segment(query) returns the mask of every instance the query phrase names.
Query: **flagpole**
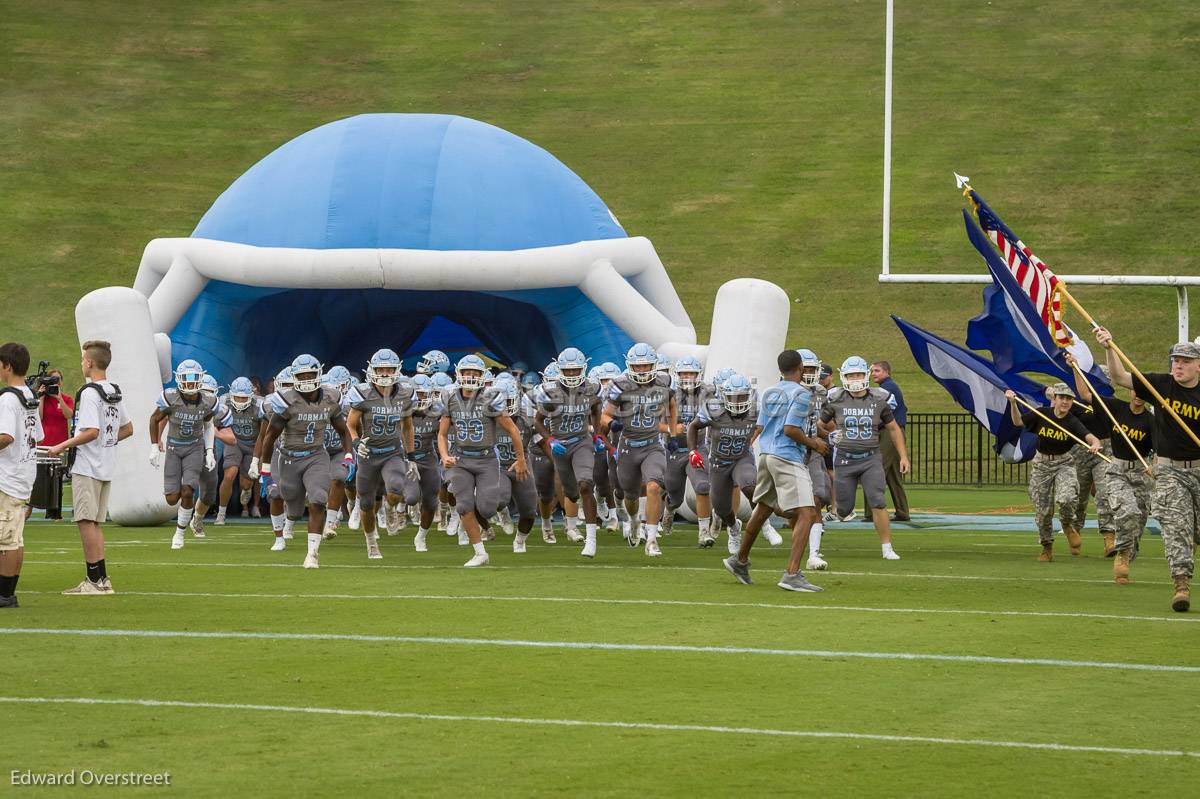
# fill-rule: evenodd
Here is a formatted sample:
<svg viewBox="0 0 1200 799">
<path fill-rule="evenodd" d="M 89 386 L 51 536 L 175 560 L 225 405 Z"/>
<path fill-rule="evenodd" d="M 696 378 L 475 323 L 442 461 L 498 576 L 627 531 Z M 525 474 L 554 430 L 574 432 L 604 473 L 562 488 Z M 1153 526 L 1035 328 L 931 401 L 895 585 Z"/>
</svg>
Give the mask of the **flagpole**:
<svg viewBox="0 0 1200 799">
<path fill-rule="evenodd" d="M 1067 430 L 1058 423 L 1044 414 L 1036 407 L 1026 401 L 1018 394 L 1014 393 L 1014 398 L 1038 416 L 1052 425 L 1081 445 L 1090 450 L 1090 446 L 1086 442 Z M 1101 452 L 1096 452 L 1095 454 L 1104 461 L 1111 464 L 1111 460 Z"/>
<path fill-rule="evenodd" d="M 1144 384 L 1159 403 L 1193 441 L 1196 445 L 1200 447 L 1200 439 L 1192 429 L 1188 427 L 1171 405 L 1162 396 L 1155 387 L 1148 382 L 1145 377 L 1125 354 L 1115 342 L 1110 339 L 1106 347 L 1112 349 L 1117 355 L 1125 366 Z M 1069 292 L 1064 284 L 1060 281 L 1058 289 L 1062 296 L 1066 298 L 1093 328 L 1093 330 L 1101 327 L 1095 320 L 1078 302 Z"/>
<path fill-rule="evenodd" d="M 1129 437 L 1124 427 L 1119 424 L 1086 375 L 1072 358 L 1071 364 L 1077 374 L 1081 377 L 1093 396 L 1094 402 L 1102 407 L 1113 424 L 1114 428 L 1119 432 L 1144 468 L 1149 471 L 1149 466 Z"/>
</svg>

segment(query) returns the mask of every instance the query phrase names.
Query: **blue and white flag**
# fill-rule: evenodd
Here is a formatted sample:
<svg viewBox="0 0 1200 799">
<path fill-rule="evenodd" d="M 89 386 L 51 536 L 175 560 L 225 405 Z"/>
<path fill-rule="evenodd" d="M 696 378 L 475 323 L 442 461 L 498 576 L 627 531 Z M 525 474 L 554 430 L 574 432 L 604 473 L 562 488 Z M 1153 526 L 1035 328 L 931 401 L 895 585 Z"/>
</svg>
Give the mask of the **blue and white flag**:
<svg viewBox="0 0 1200 799">
<path fill-rule="evenodd" d="M 1037 437 L 1012 421 L 1004 391 L 1010 388 L 1035 407 L 1045 405 L 1044 386 L 1017 374 L 1000 375 L 988 360 L 964 348 L 892 315 L 893 319 L 907 340 L 917 364 L 943 387 L 959 405 L 969 412 L 995 437 L 994 450 L 1007 462 L 1020 462 L 1030 459 L 1036 451 Z"/>
<path fill-rule="evenodd" d="M 1048 374 L 1074 387 L 1074 372 L 1065 360 L 1063 349 L 1055 344 L 1037 311 L 982 231 L 964 209 L 963 214 L 969 238 L 986 263 L 993 279 L 993 285 L 984 290 L 984 312 L 968 322 L 966 343 L 969 348 L 990 350 L 993 357 L 993 365 L 998 374 L 1007 375 L 1028 371 Z M 1112 395 L 1111 385 L 1096 363 L 1087 345 L 1068 327 L 1073 342 L 1065 350 L 1073 355 L 1097 392 L 1104 396 Z"/>
</svg>

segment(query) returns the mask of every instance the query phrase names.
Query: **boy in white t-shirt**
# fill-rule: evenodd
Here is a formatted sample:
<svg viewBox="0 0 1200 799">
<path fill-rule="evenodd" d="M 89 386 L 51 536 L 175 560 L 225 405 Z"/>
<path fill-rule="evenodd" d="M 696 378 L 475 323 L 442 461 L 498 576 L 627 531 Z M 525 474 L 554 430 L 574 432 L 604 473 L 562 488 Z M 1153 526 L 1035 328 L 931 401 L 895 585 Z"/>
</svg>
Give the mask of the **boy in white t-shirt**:
<svg viewBox="0 0 1200 799">
<path fill-rule="evenodd" d="M 133 428 L 122 404 L 119 388 L 107 380 L 106 371 L 112 358 L 110 342 L 95 340 L 83 343 L 81 368 L 87 382 L 77 395 L 74 436 L 48 450 L 55 456 L 72 447 L 77 448 L 72 471 L 73 517 L 79 528 L 86 564 L 86 578 L 76 587 L 62 592 L 67 595 L 101 595 L 114 593 L 106 570 L 102 524 L 106 520 L 109 491 L 116 468 L 116 444 L 133 434 Z"/>
<path fill-rule="evenodd" d="M 24 379 L 28 369 L 30 358 L 27 348 L 21 344 L 11 342 L 0 345 L 0 609 L 19 607 L 15 592 L 23 559 L 23 530 L 28 502 L 36 475 L 36 446 L 43 436 L 37 397 L 26 385 Z"/>
</svg>

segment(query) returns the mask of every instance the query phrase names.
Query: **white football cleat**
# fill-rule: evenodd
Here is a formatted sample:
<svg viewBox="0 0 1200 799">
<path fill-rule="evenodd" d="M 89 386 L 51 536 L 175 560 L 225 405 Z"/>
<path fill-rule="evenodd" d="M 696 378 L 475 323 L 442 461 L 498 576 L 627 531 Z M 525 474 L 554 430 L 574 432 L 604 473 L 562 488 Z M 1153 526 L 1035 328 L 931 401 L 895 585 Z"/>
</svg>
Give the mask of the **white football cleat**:
<svg viewBox="0 0 1200 799">
<path fill-rule="evenodd" d="M 485 551 L 484 553 L 475 555 L 468 561 L 463 565 L 468 568 L 485 566 L 489 564 L 489 559 L 488 555 Z"/>
<path fill-rule="evenodd" d="M 407 515 L 398 508 L 388 510 L 389 522 L 386 531 L 388 536 L 397 536 L 403 527 L 406 516 Z"/>
<path fill-rule="evenodd" d="M 319 568 L 319 563 L 317 554 L 313 553 L 308 553 L 303 563 L 303 568 L 308 569 L 315 569 Z"/>
<path fill-rule="evenodd" d="M 286 540 L 292 540 L 294 536 L 293 529 L 289 526 L 285 524 L 282 533 L 282 537 Z"/>
<path fill-rule="evenodd" d="M 615 511 L 616 510 L 611 510 L 605 524 L 606 530 L 614 532 L 618 530 L 620 523 Z"/>
<path fill-rule="evenodd" d="M 511 514 L 506 510 L 501 513 L 500 525 L 505 535 L 511 536 L 515 535 L 516 529 Z"/>
<path fill-rule="evenodd" d="M 597 542 L 594 540 L 586 540 L 580 554 L 584 557 L 593 558 L 595 557 L 597 550 Z"/>
<path fill-rule="evenodd" d="M 727 551 L 732 555 L 738 554 L 742 540 L 742 521 L 737 519 L 733 528 L 727 528 Z"/>
<path fill-rule="evenodd" d="M 198 513 L 194 513 L 190 523 L 190 528 L 193 534 L 193 537 L 202 539 L 205 538 L 205 530 L 203 520 Z"/>
<path fill-rule="evenodd" d="M 526 543 L 526 535 L 518 535 L 514 537 L 512 548 L 514 554 L 524 554 L 527 552 Z"/>
<path fill-rule="evenodd" d="M 276 537 L 269 551 L 284 551 L 286 547 L 286 541 L 281 537 Z"/>
<path fill-rule="evenodd" d="M 214 522 L 214 525 L 219 526 L 224 526 L 226 523 L 226 518 L 227 512 L 225 508 L 221 508 L 218 512 L 217 516 Z"/>
<path fill-rule="evenodd" d="M 893 550 L 889 549 L 882 554 L 883 559 L 892 561 L 901 559 L 898 553 Z"/>
<path fill-rule="evenodd" d="M 185 531 L 177 527 L 171 542 L 171 549 L 178 550 L 183 548 L 185 544 Z"/>
<path fill-rule="evenodd" d="M 428 546 L 425 537 L 418 535 L 414 536 L 414 548 L 416 552 L 428 552 Z"/>
<path fill-rule="evenodd" d="M 461 518 L 457 512 L 451 510 L 450 518 L 445 528 L 446 534 L 449 536 L 454 536 L 459 535 L 462 531 Z"/>
<path fill-rule="evenodd" d="M 557 540 L 554 531 L 552 523 L 550 526 L 542 526 L 542 538 L 545 544 L 556 544 Z"/>
<path fill-rule="evenodd" d="M 383 502 L 376 511 L 376 530 L 386 529 L 388 526 L 388 515 L 386 509 L 386 502 Z"/>
<path fill-rule="evenodd" d="M 661 534 L 667 536 L 672 535 L 674 520 L 674 512 L 668 508 L 664 515 L 661 526 Z"/>
<path fill-rule="evenodd" d="M 357 531 L 361 526 L 361 509 L 357 501 L 356 501 L 349 515 L 348 522 L 349 529 Z"/>
<path fill-rule="evenodd" d="M 853 511 L 845 517 L 839 517 L 839 521 L 847 523 L 857 521 L 858 517 L 857 512 Z"/>
<path fill-rule="evenodd" d="M 769 544 L 773 547 L 780 546 L 783 542 L 783 538 L 777 530 L 768 522 L 763 525 L 762 531 Z"/>
<path fill-rule="evenodd" d="M 806 569 L 810 570 L 821 571 L 828 569 L 828 563 L 822 558 L 820 553 L 813 553 L 807 560 L 806 565 Z"/>
<path fill-rule="evenodd" d="M 659 557 L 663 554 L 656 538 L 654 539 L 647 539 L 645 546 L 645 554 L 650 557 Z"/>
<path fill-rule="evenodd" d="M 367 557 L 371 560 L 378 560 L 383 558 L 382 554 L 380 551 L 377 540 L 374 536 L 367 537 Z"/>
<path fill-rule="evenodd" d="M 337 537 L 337 533 L 336 526 L 331 526 L 327 524 L 322 534 L 322 540 L 327 541 Z"/>
<path fill-rule="evenodd" d="M 564 530 L 569 541 L 573 543 L 578 543 L 584 541 L 584 536 L 579 533 L 577 528 L 568 527 Z"/>
</svg>

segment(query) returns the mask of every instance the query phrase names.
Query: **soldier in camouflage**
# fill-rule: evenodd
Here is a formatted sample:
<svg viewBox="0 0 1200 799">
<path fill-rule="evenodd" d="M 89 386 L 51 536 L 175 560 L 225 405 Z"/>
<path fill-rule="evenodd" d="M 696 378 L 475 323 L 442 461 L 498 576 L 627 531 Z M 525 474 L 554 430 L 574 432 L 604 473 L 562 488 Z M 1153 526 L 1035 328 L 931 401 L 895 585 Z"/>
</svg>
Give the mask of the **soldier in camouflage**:
<svg viewBox="0 0 1200 799">
<path fill-rule="evenodd" d="M 1112 336 L 1105 328 L 1096 328 L 1096 340 L 1106 348 L 1108 365 L 1113 384 L 1135 389 L 1139 396 L 1152 396 L 1155 390 L 1182 421 L 1182 425 L 1168 413 L 1156 408 L 1153 423 L 1155 462 L 1153 471 L 1155 483 L 1152 498 L 1153 513 L 1161 523 L 1164 552 L 1173 582 L 1172 610 L 1183 612 L 1190 610 L 1190 582 L 1194 572 L 1194 549 L 1200 542 L 1200 446 L 1194 438 L 1200 436 L 1200 346 L 1190 342 L 1177 343 L 1169 349 L 1170 372 L 1131 375 L 1111 347 Z"/>
</svg>

